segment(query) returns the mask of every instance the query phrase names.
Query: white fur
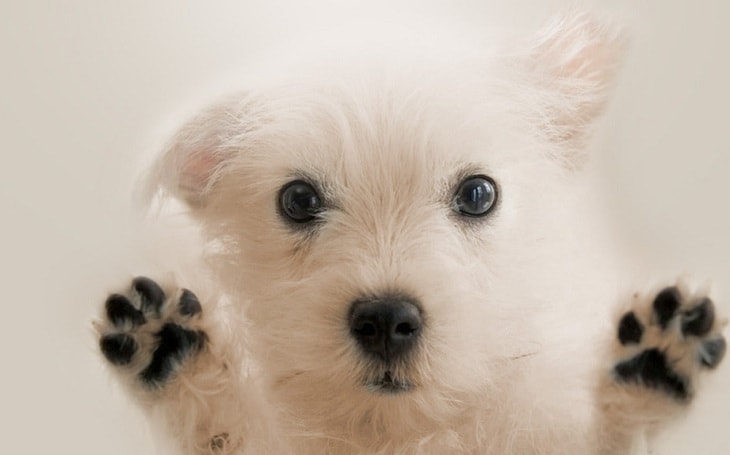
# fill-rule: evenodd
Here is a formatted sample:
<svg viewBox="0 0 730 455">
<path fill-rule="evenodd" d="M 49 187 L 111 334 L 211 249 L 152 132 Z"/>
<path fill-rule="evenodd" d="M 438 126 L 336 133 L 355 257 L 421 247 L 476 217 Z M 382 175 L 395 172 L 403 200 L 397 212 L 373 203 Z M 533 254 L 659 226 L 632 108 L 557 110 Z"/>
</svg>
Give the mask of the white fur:
<svg viewBox="0 0 730 455">
<path fill-rule="evenodd" d="M 553 20 L 537 37 L 504 43 L 498 51 L 450 49 L 367 54 L 334 59 L 266 81 L 227 98 L 193 118 L 176 135 L 152 172 L 148 193 L 163 202 L 170 196 L 186 203 L 192 220 L 200 229 L 205 251 L 199 269 L 185 270 L 167 285 L 173 297 L 178 287 L 190 287 L 202 298 L 204 315 L 199 324 L 210 334 L 210 349 L 182 367 L 174 381 L 155 393 L 142 389 L 127 370 L 125 383 L 170 432 L 184 453 L 294 453 L 303 454 L 408 453 L 555 454 L 623 453 L 640 444 L 644 427 L 638 423 L 630 432 L 613 430 L 616 417 L 602 405 L 622 388 L 606 380 L 615 359 L 608 348 L 615 331 L 611 315 L 623 292 L 598 222 L 591 222 L 593 203 L 586 186 L 589 137 L 593 122 L 604 107 L 623 44 L 620 33 L 582 14 Z M 393 396 L 371 393 L 362 383 L 383 371 L 360 353 L 346 326 L 349 303 L 361 296 L 393 289 L 412 294 L 422 303 L 426 324 L 417 357 L 393 373 L 415 384 L 412 391 Z M 302 175 L 317 183 L 329 206 L 318 229 L 307 234 L 286 224 L 275 207 L 279 187 Z M 488 218 L 472 224 L 458 219 L 449 206 L 459 176 L 482 172 L 494 178 L 500 189 L 499 207 Z M 210 439 L 226 433 L 224 447 L 213 452 Z M 664 397 L 655 397 L 662 409 L 668 408 Z"/>
</svg>

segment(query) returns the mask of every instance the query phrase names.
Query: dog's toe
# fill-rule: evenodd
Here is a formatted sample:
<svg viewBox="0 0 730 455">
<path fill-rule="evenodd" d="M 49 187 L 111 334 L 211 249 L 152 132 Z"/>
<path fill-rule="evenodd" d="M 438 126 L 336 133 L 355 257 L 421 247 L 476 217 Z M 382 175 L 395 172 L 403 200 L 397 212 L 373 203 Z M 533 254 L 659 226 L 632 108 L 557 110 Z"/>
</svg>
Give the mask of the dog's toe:
<svg viewBox="0 0 730 455">
<path fill-rule="evenodd" d="M 126 365 L 130 363 L 138 348 L 137 344 L 133 337 L 126 334 L 118 334 L 106 335 L 101 338 L 100 343 L 100 347 L 102 352 L 109 362 L 115 365 Z"/>
<path fill-rule="evenodd" d="M 726 341 L 716 327 L 715 307 L 711 299 L 705 296 L 692 296 L 675 286 L 662 288 L 652 299 L 639 299 L 634 301 L 636 308 L 624 314 L 618 324 L 617 337 L 621 359 L 613 367 L 614 378 L 618 383 L 635 385 L 660 392 L 667 396 L 686 402 L 692 397 L 697 373 L 702 369 L 714 369 L 723 359 L 726 349 Z"/>
<path fill-rule="evenodd" d="M 167 297 L 161 286 L 148 277 L 138 277 L 133 280 L 127 293 L 111 294 L 106 300 L 104 306 L 106 319 L 99 325 L 100 341 L 100 348 L 105 358 L 114 366 L 127 369 L 138 377 L 142 383 L 149 387 L 158 387 L 170 380 L 185 362 L 203 348 L 208 338 L 204 331 L 200 330 L 202 306 L 197 296 L 190 290 L 182 289 L 174 303 L 167 301 Z M 136 357 L 140 360 L 132 362 Z"/>
</svg>

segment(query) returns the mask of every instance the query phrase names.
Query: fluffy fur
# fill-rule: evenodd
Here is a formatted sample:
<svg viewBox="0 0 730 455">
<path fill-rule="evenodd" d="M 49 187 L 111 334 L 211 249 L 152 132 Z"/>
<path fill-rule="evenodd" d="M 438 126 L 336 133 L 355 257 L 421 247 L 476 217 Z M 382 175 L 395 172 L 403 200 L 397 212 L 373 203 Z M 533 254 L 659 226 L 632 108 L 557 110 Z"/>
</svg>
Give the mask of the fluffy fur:
<svg viewBox="0 0 730 455">
<path fill-rule="evenodd" d="M 177 199 L 186 205 L 192 221 L 199 226 L 205 254 L 196 268 L 184 270 L 174 279 L 160 281 L 167 297 L 160 313 L 145 310 L 145 295 L 134 287 L 119 292 L 145 314 L 145 324 L 114 324 L 107 311 L 96 325 L 102 341 L 117 333 L 128 334 L 138 349 L 127 364 L 115 357 L 114 372 L 186 454 L 446 454 L 608 454 L 641 450 L 644 436 L 688 404 L 641 383 L 621 383 L 611 369 L 641 350 L 626 351 L 616 338 L 617 307 L 635 308 L 651 328 L 653 292 L 621 286 L 609 249 L 602 246 L 600 223 L 591 222 L 593 200 L 584 195 L 592 124 L 604 107 L 623 45 L 621 34 L 580 14 L 556 19 L 534 38 L 512 41 L 497 51 L 412 51 L 389 58 L 379 54 L 359 54 L 356 59 L 324 63 L 254 86 L 203 111 L 178 130 L 151 173 L 150 195 L 158 200 Z M 353 300 L 389 292 L 411 295 L 420 303 L 425 325 L 414 356 L 388 365 L 364 355 L 348 329 L 348 311 Z M 204 347 L 176 357 L 171 376 L 150 386 L 139 379 L 162 345 L 160 330 L 168 322 L 205 335 Z M 276 208 L 279 189 L 297 178 L 314 183 L 326 208 L 313 226 L 294 225 Z M 455 213 L 452 199 L 461 179 L 481 173 L 497 181 L 499 196 L 496 209 L 485 218 L 469 219 Z M 656 331 L 643 343 L 670 344 L 695 392 L 697 340 L 685 346 L 682 333 Z M 190 288 L 202 302 L 202 313 L 186 318 L 175 313 L 183 288 Z M 366 386 L 386 375 L 410 385 L 409 390 L 389 395 Z M 694 291 L 683 290 L 683 305 L 692 308 Z M 709 338 L 718 339 L 719 322 L 712 321 Z"/>
</svg>

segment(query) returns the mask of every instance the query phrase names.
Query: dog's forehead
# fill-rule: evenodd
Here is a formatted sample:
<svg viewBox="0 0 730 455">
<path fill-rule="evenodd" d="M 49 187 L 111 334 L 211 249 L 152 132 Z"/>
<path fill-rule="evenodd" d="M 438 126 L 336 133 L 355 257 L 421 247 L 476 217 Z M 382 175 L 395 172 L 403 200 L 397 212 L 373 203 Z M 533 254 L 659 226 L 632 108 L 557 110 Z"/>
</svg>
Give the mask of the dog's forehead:
<svg viewBox="0 0 730 455">
<path fill-rule="evenodd" d="M 272 149 L 266 158 L 275 162 L 277 171 L 292 177 L 303 177 L 322 182 L 335 189 L 379 186 L 381 190 L 389 187 L 414 188 L 421 186 L 435 187 L 469 169 L 489 171 L 495 151 L 487 113 L 481 111 L 479 102 L 461 103 L 455 95 L 445 95 L 437 84 L 418 84 L 381 78 L 369 77 L 354 81 L 350 80 L 327 84 L 323 83 L 297 91 L 291 90 L 279 94 L 272 104 L 271 121 L 260 133 Z M 482 94 L 475 90 L 472 95 L 477 101 Z"/>
</svg>

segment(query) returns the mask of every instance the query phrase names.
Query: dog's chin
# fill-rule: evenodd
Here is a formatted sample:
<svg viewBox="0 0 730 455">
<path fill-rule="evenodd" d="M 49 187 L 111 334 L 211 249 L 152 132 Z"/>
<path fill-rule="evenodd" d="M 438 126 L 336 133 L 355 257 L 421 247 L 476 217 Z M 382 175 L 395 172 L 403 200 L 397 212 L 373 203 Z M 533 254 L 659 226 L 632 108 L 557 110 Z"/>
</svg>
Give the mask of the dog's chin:
<svg viewBox="0 0 730 455">
<path fill-rule="evenodd" d="M 414 386 L 410 381 L 401 378 L 395 377 L 390 371 L 386 371 L 382 376 L 368 381 L 365 384 L 366 389 L 372 393 L 382 395 L 395 395 L 407 393 L 413 390 Z"/>
</svg>

